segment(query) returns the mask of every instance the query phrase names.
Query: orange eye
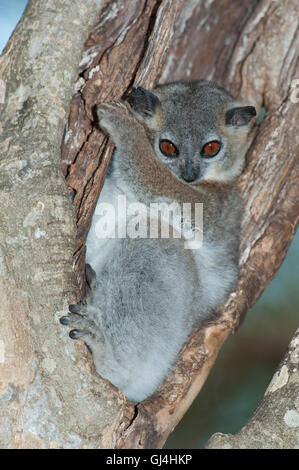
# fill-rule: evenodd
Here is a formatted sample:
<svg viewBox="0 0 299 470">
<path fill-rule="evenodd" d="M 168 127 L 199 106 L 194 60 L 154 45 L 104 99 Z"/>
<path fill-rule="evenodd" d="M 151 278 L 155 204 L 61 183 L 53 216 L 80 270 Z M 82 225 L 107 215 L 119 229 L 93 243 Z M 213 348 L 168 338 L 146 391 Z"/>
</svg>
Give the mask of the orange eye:
<svg viewBox="0 0 299 470">
<path fill-rule="evenodd" d="M 176 147 L 171 141 L 167 140 L 161 140 L 160 143 L 160 149 L 163 154 L 169 157 L 173 157 L 178 155 L 178 151 Z"/>
<path fill-rule="evenodd" d="M 215 140 L 216 141 L 211 141 L 204 145 L 204 146 L 201 152 L 201 155 L 205 157 L 213 157 L 217 155 L 221 147 L 221 146 L 220 142 Z"/>
</svg>

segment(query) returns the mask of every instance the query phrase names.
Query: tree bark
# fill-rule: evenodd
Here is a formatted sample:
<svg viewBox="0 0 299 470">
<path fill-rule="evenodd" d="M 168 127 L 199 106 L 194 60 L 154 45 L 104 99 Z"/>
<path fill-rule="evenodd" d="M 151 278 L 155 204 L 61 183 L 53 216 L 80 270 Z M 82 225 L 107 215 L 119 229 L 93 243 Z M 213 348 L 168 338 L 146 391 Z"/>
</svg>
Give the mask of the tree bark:
<svg viewBox="0 0 299 470">
<path fill-rule="evenodd" d="M 298 172 L 296 129 L 298 106 L 290 98 L 292 79 L 299 77 L 297 23 L 298 9 L 296 0 L 278 1 L 234 0 L 205 2 L 158 0 L 101 1 L 72 2 L 73 9 L 65 9 L 65 1 L 53 0 L 49 3 L 31 0 L 23 17 L 3 54 L 0 69 L 0 98 L 4 96 L 1 114 L 1 200 L 4 210 L 0 215 L 0 285 L 2 296 L 1 335 L 5 351 L 5 360 L 1 365 L 1 409 L 0 413 L 1 443 L 2 447 L 77 447 L 150 448 L 161 447 L 200 390 L 226 337 L 239 326 L 246 312 L 257 300 L 280 266 L 295 232 L 298 221 L 297 198 Z M 183 350 L 173 371 L 155 395 L 138 405 L 127 403 L 122 394 L 96 375 L 90 356 L 83 344 L 73 344 L 58 324 L 58 318 L 67 310 L 67 304 L 84 295 L 84 245 L 96 201 L 101 189 L 113 147 L 95 126 L 93 108 L 96 103 L 124 97 L 136 84 L 150 88 L 159 82 L 200 78 L 215 80 L 247 103 L 266 110 L 266 118 L 251 132 L 247 167 L 239 182 L 245 204 L 240 257 L 241 273 L 237 289 L 220 311 L 218 320 L 193 333 Z M 74 197 L 74 212 L 69 202 L 59 165 L 59 148 L 73 83 L 76 83 L 61 149 L 61 165 L 70 192 Z M 80 62 L 81 47 L 91 25 L 96 23 L 85 44 L 85 50 Z M 72 275 L 73 253 L 77 283 Z M 74 222 L 76 217 L 77 237 Z"/>
<path fill-rule="evenodd" d="M 76 233 L 74 212 L 68 198 L 65 182 L 60 167 L 60 146 L 84 42 L 89 31 L 99 17 L 101 2 L 97 0 L 67 2 L 63 0 L 31 0 L 1 57 L 0 74 L 1 101 L 0 188 L 0 296 L 1 300 L 0 331 L 1 349 L 0 378 L 0 441 L 3 448 L 94 447 L 100 445 L 103 431 L 119 410 L 118 394 L 91 374 L 85 347 L 73 345 L 59 324 L 58 318 L 67 311 L 68 303 L 75 300 L 76 284 L 72 268 Z"/>
</svg>

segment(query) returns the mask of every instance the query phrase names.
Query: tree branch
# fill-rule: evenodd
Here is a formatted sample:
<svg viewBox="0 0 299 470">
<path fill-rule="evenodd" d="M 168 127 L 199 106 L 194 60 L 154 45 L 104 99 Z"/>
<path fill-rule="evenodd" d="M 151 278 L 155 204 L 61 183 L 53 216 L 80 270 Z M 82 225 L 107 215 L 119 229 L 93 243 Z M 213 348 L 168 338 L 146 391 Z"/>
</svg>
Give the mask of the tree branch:
<svg viewBox="0 0 299 470">
<path fill-rule="evenodd" d="M 0 324 L 1 355 L 0 372 L 0 447 L 10 448 L 81 447 L 98 447 L 103 431 L 119 410 L 118 395 L 105 381 L 98 383 L 88 366 L 86 348 L 74 345 L 62 331 L 58 319 L 67 309 L 69 303 L 75 300 L 75 280 L 72 268 L 76 231 L 74 212 L 68 199 L 65 182 L 60 167 L 60 144 L 84 41 L 91 27 L 99 16 L 101 2 L 97 0 L 73 1 L 70 9 L 63 0 L 31 0 L 1 56 L 0 73 L 0 139 L 0 202 L 1 206 L 0 221 Z"/>
</svg>

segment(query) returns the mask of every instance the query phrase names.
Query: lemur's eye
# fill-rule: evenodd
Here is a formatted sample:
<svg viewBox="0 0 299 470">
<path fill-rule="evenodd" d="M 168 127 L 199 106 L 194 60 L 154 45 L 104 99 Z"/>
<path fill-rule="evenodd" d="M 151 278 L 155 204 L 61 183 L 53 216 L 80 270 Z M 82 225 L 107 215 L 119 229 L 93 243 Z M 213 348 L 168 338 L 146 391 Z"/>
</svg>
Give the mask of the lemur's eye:
<svg viewBox="0 0 299 470">
<path fill-rule="evenodd" d="M 201 154 L 204 157 L 213 157 L 217 155 L 220 150 L 221 146 L 221 144 L 219 141 L 215 140 L 213 141 L 211 141 L 205 144 L 202 149 Z"/>
<path fill-rule="evenodd" d="M 176 147 L 171 141 L 167 140 L 161 140 L 159 146 L 162 153 L 168 157 L 176 157 L 178 154 L 179 153 L 177 148 Z"/>
</svg>

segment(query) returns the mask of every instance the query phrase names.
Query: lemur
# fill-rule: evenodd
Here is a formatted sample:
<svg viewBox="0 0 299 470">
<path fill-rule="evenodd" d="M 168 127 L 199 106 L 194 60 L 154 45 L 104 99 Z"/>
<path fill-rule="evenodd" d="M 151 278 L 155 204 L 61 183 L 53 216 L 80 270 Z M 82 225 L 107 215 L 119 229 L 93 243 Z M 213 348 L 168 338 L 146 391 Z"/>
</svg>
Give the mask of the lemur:
<svg viewBox="0 0 299 470">
<path fill-rule="evenodd" d="M 107 177 L 99 198 L 86 243 L 86 271 L 89 293 L 83 301 L 71 306 L 69 314 L 61 318 L 61 323 L 72 328 L 70 338 L 84 340 L 92 352 L 97 372 L 123 391 L 129 400 L 139 402 L 155 392 L 174 364 L 181 349 L 193 328 L 212 318 L 215 311 L 235 288 L 238 275 L 238 255 L 242 205 L 236 181 L 244 168 L 246 140 L 250 122 L 256 114 L 254 106 L 242 106 L 224 89 L 211 82 L 201 80 L 196 82 L 180 82 L 157 86 L 153 91 L 137 87 L 126 102 L 120 101 L 99 104 L 96 109 L 99 125 L 115 144 L 115 148 Z M 203 230 L 202 245 L 193 249 L 186 248 L 186 237 L 178 235 L 180 226 L 173 223 L 173 234 L 169 237 L 115 236 L 121 227 L 114 227 L 114 238 L 101 238 L 98 231 L 102 215 L 100 204 L 107 203 L 117 210 L 119 196 L 125 197 L 127 205 L 138 202 L 148 207 L 152 204 L 203 204 L 202 227 L 197 227 L 194 218 L 194 209 L 191 215 L 179 218 L 181 226 L 187 223 L 193 232 Z M 117 218 L 119 226 L 123 219 L 134 224 L 134 212 L 123 212 Z M 146 222 L 155 222 L 155 212 L 147 212 L 143 216 Z"/>
</svg>

